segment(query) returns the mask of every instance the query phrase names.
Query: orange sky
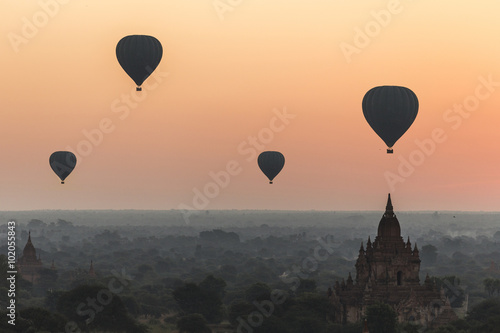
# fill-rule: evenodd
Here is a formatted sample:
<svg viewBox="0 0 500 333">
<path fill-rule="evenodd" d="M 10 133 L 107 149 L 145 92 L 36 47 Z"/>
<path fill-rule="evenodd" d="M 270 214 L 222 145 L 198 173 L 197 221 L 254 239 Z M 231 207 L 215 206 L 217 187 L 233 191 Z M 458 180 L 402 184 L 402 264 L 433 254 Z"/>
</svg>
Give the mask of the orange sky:
<svg viewBox="0 0 500 333">
<path fill-rule="evenodd" d="M 499 3 L 495 1 L 350 1 L 232 0 L 107 1 L 45 0 L 38 2 L 0 1 L 1 57 L 0 110 L 2 114 L 0 192 L 0 210 L 51 209 L 250 209 L 382 210 L 388 192 L 392 193 L 396 210 L 474 210 L 497 211 L 500 200 L 499 143 L 500 70 Z M 400 85 L 413 89 L 420 101 L 419 114 L 409 131 L 395 144 L 393 156 L 385 154 L 385 146 L 367 124 L 360 109 L 363 96 L 370 88 L 380 85 Z M 119 66 L 115 56 L 115 46 L 122 37 L 132 34 L 149 34 L 162 41 L 164 56 L 154 75 L 145 82 L 153 88 L 135 96 L 134 83 Z M 250 155 L 250 138 L 269 133 L 270 123 L 282 125 L 258 150 L 280 150 L 285 156 L 287 164 L 271 186 Z M 48 158 L 53 151 L 70 149 L 79 157 L 78 166 L 62 186 L 48 165 Z M 236 167 L 227 184 L 216 185 L 210 174 L 226 170 L 228 163 Z M 426 155 L 415 141 L 428 142 L 436 130 L 440 139 Z M 452 108 L 465 104 L 471 111 L 456 112 Z M 211 193 L 205 201 L 196 196 L 197 191 Z M 104 134 L 99 127 L 103 120 L 111 125 Z M 139 102 L 126 106 L 124 99 L 140 98 Z M 285 110 L 289 116 L 285 120 L 273 119 Z M 358 31 L 369 31 L 364 39 Z M 93 144 L 85 134 L 93 133 Z"/>
</svg>

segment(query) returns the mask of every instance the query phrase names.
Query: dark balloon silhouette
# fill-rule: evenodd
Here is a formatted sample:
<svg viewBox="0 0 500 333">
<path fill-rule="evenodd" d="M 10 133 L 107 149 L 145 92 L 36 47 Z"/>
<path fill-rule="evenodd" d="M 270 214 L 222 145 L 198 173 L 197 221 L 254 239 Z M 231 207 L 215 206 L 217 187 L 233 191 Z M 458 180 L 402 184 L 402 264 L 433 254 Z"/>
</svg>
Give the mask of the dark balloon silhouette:
<svg viewBox="0 0 500 333">
<path fill-rule="evenodd" d="M 75 155 L 71 152 L 67 151 L 57 151 L 52 154 L 49 159 L 49 162 L 52 169 L 61 180 L 61 184 L 64 184 L 64 181 L 74 169 L 76 165 L 77 160 Z"/>
<path fill-rule="evenodd" d="M 392 147 L 396 142 L 410 127 L 417 116 L 419 104 L 417 97 L 414 92 L 407 88 L 398 86 L 380 86 L 370 89 L 365 95 L 362 102 L 362 107 L 365 118 L 371 127 L 376 133 L 386 144 L 388 148 L 386 153 L 393 153 Z"/>
<path fill-rule="evenodd" d="M 136 91 L 142 91 L 141 87 L 140 87 L 156 68 L 160 62 L 162 57 L 163 51 L 161 43 L 154 37 L 145 35 L 129 35 L 121 39 L 116 46 L 116 56 L 121 66 L 124 70 L 133 80 L 137 86 Z"/>
<path fill-rule="evenodd" d="M 273 183 L 273 179 L 277 176 L 284 166 L 285 160 L 284 156 L 280 152 L 274 151 L 266 151 L 261 153 L 258 157 L 258 164 L 263 173 L 267 176 L 271 184 Z"/>
</svg>

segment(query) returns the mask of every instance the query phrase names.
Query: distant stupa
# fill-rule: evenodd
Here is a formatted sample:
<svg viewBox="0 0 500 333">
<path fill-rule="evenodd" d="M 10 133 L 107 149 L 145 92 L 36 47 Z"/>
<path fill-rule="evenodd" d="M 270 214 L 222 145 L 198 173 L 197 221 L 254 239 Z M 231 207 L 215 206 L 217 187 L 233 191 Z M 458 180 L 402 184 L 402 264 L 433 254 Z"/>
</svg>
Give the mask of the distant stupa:
<svg viewBox="0 0 500 333">
<path fill-rule="evenodd" d="M 367 325 L 367 321 L 365 318 L 364 323 L 364 325 L 362 333 L 369 333 L 368 324 Z"/>
<path fill-rule="evenodd" d="M 89 274 L 88 272 L 89 277 L 94 278 L 96 277 L 96 274 L 94 269 L 92 260 L 91 259 L 90 265 Z"/>
</svg>

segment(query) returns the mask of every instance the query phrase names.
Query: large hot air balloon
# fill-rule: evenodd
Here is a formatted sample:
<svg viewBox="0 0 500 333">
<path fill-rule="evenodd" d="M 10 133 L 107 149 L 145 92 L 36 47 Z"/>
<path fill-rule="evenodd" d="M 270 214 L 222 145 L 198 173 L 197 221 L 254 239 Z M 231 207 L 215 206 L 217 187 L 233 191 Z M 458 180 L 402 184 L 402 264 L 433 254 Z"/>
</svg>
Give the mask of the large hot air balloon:
<svg viewBox="0 0 500 333">
<path fill-rule="evenodd" d="M 67 151 L 57 151 L 50 155 L 49 162 L 52 169 L 61 180 L 61 184 L 64 184 L 64 181 L 69 175 L 73 170 L 76 165 L 77 160 L 75 155 L 71 152 Z"/>
<path fill-rule="evenodd" d="M 273 179 L 277 176 L 284 166 L 285 160 L 284 156 L 280 152 L 274 151 L 266 151 L 261 153 L 258 157 L 258 164 L 263 173 L 267 176 L 270 182 L 268 183 L 272 184 Z"/>
<path fill-rule="evenodd" d="M 129 35 L 121 39 L 116 46 L 116 56 L 121 66 L 124 70 L 133 80 L 137 86 L 136 90 L 141 91 L 141 86 L 143 83 L 157 67 L 162 57 L 163 51 L 161 43 L 154 37 L 145 35 Z"/>
<path fill-rule="evenodd" d="M 365 118 L 369 124 L 376 133 L 386 144 L 388 148 L 386 153 L 393 153 L 392 147 L 396 142 L 410 127 L 414 121 L 417 115 L 419 105 L 417 97 L 414 92 L 407 88 L 398 86 L 380 86 L 370 89 L 365 95 L 362 102 L 362 107 Z"/>
</svg>

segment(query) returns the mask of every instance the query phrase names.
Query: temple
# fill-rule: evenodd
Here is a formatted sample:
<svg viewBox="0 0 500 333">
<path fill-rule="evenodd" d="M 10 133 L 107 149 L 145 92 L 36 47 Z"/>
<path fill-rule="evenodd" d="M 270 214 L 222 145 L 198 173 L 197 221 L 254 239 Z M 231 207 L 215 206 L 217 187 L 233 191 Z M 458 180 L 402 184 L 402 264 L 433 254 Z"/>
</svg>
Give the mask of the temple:
<svg viewBox="0 0 500 333">
<path fill-rule="evenodd" d="M 458 318 L 451 308 L 450 303 L 443 291 L 437 290 L 435 283 L 427 276 L 421 286 L 419 276 L 420 268 L 420 259 L 417 244 L 412 247 L 409 236 L 406 244 L 402 238 L 399 221 L 394 213 L 391 198 L 389 193 L 386 209 L 379 224 L 376 238 L 372 243 L 369 236 L 365 248 L 362 242 L 355 266 L 356 270 L 355 278 L 353 279 L 350 272 L 346 282 L 343 278 L 340 284 L 337 280 L 333 289 L 329 289 L 328 296 L 334 310 L 332 316 L 336 323 L 358 322 L 363 319 L 366 307 L 378 303 L 385 303 L 391 306 L 397 314 L 398 322 L 410 322 L 428 327 L 436 327 Z"/>
<path fill-rule="evenodd" d="M 16 265 L 19 273 L 20 273 L 22 278 L 35 284 L 37 283 L 40 277 L 40 272 L 42 268 L 42 262 L 40 256 L 37 259 L 35 247 L 32 244 L 30 231 L 29 233 L 28 240 L 25 246 L 23 251 L 23 255 L 18 260 Z"/>
</svg>

